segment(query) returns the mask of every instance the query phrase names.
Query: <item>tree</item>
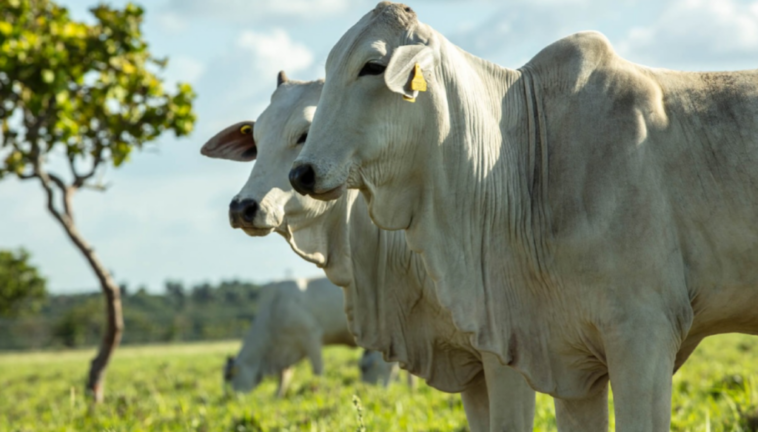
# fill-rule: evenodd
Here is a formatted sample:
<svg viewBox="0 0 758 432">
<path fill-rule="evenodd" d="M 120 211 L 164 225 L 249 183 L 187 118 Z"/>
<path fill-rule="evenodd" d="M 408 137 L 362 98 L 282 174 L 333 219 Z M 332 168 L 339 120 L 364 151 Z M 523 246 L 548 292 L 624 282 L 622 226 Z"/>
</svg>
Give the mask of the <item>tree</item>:
<svg viewBox="0 0 758 432">
<path fill-rule="evenodd" d="M 30 312 L 38 311 L 47 295 L 45 278 L 40 275 L 37 269 L 29 263 L 29 253 L 22 249 L 17 252 L 0 250 L 0 317 L 17 317 Z"/>
<path fill-rule="evenodd" d="M 123 10 L 101 5 L 90 10 L 95 17 L 92 24 L 72 20 L 66 9 L 48 0 L 0 0 L 0 131 L 2 135 L 0 177 L 10 176 L 39 182 L 45 193 L 47 209 L 85 258 L 98 280 L 105 297 L 107 319 L 99 352 L 91 363 L 87 387 L 97 402 L 102 400 L 105 369 L 121 337 L 123 326 L 119 288 L 93 249 L 76 227 L 71 199 L 82 187 L 105 191 L 105 186 L 95 178 L 105 165 L 122 166 L 135 148 L 141 148 L 167 131 L 173 131 L 177 137 L 191 133 L 195 118 L 192 108 L 194 93 L 188 84 L 179 84 L 175 93 L 166 92 L 157 73 L 166 66 L 166 60 L 152 57 L 141 32 L 143 9 L 130 3 Z M 49 160 L 59 158 L 68 172 L 51 172 Z"/>
<path fill-rule="evenodd" d="M 216 292 L 213 286 L 208 283 L 204 283 L 199 285 L 194 286 L 191 291 L 191 296 L 194 303 L 201 304 L 214 301 Z"/>
<path fill-rule="evenodd" d="M 182 310 L 185 305 L 186 296 L 183 284 L 178 281 L 165 281 L 165 289 L 167 298 L 169 299 L 178 310 Z"/>
<path fill-rule="evenodd" d="M 65 347 L 74 348 L 82 346 L 93 340 L 96 336 L 99 329 L 102 329 L 104 322 L 102 315 L 97 312 L 101 310 L 99 303 L 94 297 L 88 297 L 83 302 L 68 309 L 54 324 L 52 330 L 53 337 L 62 342 Z"/>
</svg>

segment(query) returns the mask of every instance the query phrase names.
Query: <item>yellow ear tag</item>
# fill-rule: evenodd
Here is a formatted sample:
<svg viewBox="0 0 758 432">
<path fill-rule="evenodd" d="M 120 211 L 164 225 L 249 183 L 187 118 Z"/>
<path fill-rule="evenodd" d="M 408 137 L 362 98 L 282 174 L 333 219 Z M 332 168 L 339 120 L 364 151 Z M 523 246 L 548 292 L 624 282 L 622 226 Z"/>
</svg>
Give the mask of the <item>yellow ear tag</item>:
<svg viewBox="0 0 758 432">
<path fill-rule="evenodd" d="M 402 95 L 403 99 L 409 102 L 414 103 L 415 103 L 416 99 L 416 98 L 405 96 L 407 95 Z"/>
<path fill-rule="evenodd" d="M 252 127 L 249 125 L 244 125 L 238 130 L 243 134 L 250 134 L 252 130 Z"/>
<path fill-rule="evenodd" d="M 416 63 L 414 67 L 413 77 L 410 86 L 411 90 L 416 91 L 422 91 L 422 92 L 427 90 L 427 83 L 423 76 L 420 64 Z"/>
</svg>

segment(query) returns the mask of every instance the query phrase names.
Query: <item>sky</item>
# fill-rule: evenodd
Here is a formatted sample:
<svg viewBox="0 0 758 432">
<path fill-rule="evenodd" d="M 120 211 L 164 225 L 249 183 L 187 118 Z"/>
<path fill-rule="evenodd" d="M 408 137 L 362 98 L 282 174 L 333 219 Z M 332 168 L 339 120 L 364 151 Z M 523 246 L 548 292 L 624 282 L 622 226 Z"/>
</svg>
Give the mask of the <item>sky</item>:
<svg viewBox="0 0 758 432">
<path fill-rule="evenodd" d="M 253 164 L 213 160 L 200 156 L 199 149 L 217 131 L 237 121 L 255 119 L 267 105 L 280 69 L 291 78 L 307 80 L 323 77 L 326 55 L 341 35 L 377 3 L 360 0 L 142 0 L 146 13 L 143 29 L 153 54 L 171 59 L 163 76 L 172 89 L 177 81 L 190 82 L 199 96 L 194 103 L 198 118 L 193 135 L 179 140 L 167 134 L 119 169 L 108 168 L 101 176 L 110 187 L 106 193 L 84 190 L 75 197 L 74 212 L 81 231 L 119 282 L 161 293 L 166 280 L 182 281 L 187 285 L 237 278 L 261 283 L 290 276 L 309 277 L 322 275 L 320 269 L 299 259 L 278 235 L 255 239 L 228 226 L 227 211 L 229 201 L 244 185 Z M 596 30 L 605 34 L 620 54 L 631 61 L 654 67 L 688 70 L 730 70 L 758 68 L 758 1 L 720 0 L 583 0 L 439 1 L 421 0 L 408 2 L 424 22 L 467 51 L 504 66 L 518 68 L 551 42 L 577 31 Z M 71 293 L 97 289 L 97 281 L 84 260 L 45 209 L 42 189 L 36 182 L 7 179 L 0 182 L 0 249 L 26 248 L 47 279 L 51 293 Z M 59 0 L 77 19 L 90 20 L 91 0 Z M 127 2 L 114 0 L 109 3 L 120 7 Z"/>
</svg>

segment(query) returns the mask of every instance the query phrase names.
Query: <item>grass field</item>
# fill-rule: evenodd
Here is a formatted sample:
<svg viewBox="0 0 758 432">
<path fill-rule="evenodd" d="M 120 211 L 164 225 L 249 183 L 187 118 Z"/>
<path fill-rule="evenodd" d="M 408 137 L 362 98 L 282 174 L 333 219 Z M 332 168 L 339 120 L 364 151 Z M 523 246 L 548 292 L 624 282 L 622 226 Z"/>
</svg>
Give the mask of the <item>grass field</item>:
<svg viewBox="0 0 758 432">
<path fill-rule="evenodd" d="M 360 384 L 357 366 L 358 350 L 336 348 L 327 350 L 325 356 L 326 372 L 323 377 L 313 377 L 305 363 L 299 366 L 287 398 L 283 400 L 274 399 L 275 381 L 270 379 L 250 395 L 228 397 L 221 389 L 221 368 L 225 355 L 236 352 L 237 343 L 215 343 L 121 348 L 109 371 L 104 405 L 92 407 L 80 392 L 91 351 L 74 351 L 0 355 L 0 431 L 359 431 L 362 423 L 367 431 L 468 431 L 459 396 L 441 393 L 422 384 L 412 391 L 401 381 L 385 389 Z M 674 378 L 672 431 L 754 431 L 758 430 L 758 347 L 758 338 L 730 335 L 706 340 L 683 369 Z M 539 395 L 535 431 L 556 430 L 551 398 Z M 361 416 L 354 404 L 354 394 L 360 399 Z"/>
</svg>

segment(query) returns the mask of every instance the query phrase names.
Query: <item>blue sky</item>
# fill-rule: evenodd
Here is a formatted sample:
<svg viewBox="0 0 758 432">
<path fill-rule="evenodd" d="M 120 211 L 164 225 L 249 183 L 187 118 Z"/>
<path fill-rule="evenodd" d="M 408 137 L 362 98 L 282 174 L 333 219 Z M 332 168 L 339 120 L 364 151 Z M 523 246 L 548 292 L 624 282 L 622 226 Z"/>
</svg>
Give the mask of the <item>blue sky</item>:
<svg viewBox="0 0 758 432">
<path fill-rule="evenodd" d="M 199 155 L 199 147 L 219 129 L 242 119 L 255 119 L 267 103 L 275 86 L 276 72 L 283 69 L 294 79 L 321 78 L 326 54 L 341 35 L 377 2 L 356 0 L 151 0 L 140 2 L 147 9 L 144 30 L 154 54 L 171 58 L 165 77 L 169 82 L 190 81 L 197 92 L 196 108 L 199 118 L 193 136 L 180 140 L 167 136 L 119 170 L 109 169 L 102 176 L 111 187 L 107 193 L 82 191 L 75 200 L 75 215 L 81 229 L 118 281 L 160 292 L 166 279 L 181 280 L 188 284 L 234 278 L 264 282 L 286 276 L 320 276 L 320 270 L 296 257 L 280 237 L 252 238 L 228 227 L 226 212 L 229 200 L 243 185 L 253 165 L 205 159 Z M 434 1 L 409 2 L 421 19 L 470 52 L 505 66 L 517 68 L 552 41 L 579 30 L 601 30 L 625 58 L 648 66 L 690 70 L 724 70 L 758 68 L 758 1 L 719 0 L 623 1 L 588 0 Z M 94 289 L 98 286 L 87 265 L 44 209 L 44 197 L 37 183 L 7 180 L 0 183 L 0 248 L 26 247 L 47 277 L 53 293 Z M 92 1 L 60 0 L 79 19 L 87 19 Z"/>
</svg>

